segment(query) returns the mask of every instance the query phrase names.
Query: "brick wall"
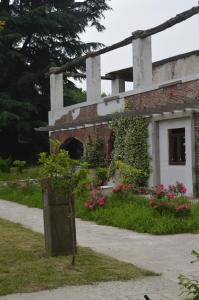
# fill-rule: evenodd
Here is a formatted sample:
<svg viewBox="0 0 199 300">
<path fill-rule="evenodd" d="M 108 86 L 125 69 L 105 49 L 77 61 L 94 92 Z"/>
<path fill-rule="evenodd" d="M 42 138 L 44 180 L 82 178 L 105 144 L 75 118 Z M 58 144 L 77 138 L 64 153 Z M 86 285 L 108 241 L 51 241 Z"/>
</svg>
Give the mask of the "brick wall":
<svg viewBox="0 0 199 300">
<path fill-rule="evenodd" d="M 80 113 L 78 117 L 74 120 L 77 121 L 86 120 L 90 118 L 94 118 L 97 117 L 97 105 L 95 104 L 87 106 L 85 106 L 80 108 Z M 72 114 L 70 111 L 69 113 L 68 113 L 55 122 L 56 125 L 58 125 L 70 123 L 73 121 Z"/>
<path fill-rule="evenodd" d="M 188 104 L 187 106 L 191 107 L 191 104 L 199 103 L 199 80 L 195 80 L 193 81 L 187 82 L 180 84 L 176 84 L 162 88 L 130 96 L 125 98 L 126 105 L 126 109 L 128 109 L 137 112 L 135 111 L 143 110 L 147 108 L 153 108 L 162 107 L 164 112 L 164 106 L 179 104 Z M 61 143 L 65 142 L 69 138 L 73 137 L 79 140 L 84 144 L 89 134 L 93 139 L 97 134 L 104 142 L 104 150 L 106 158 L 110 155 L 111 148 L 110 143 L 110 138 L 112 130 L 106 125 L 100 125 L 102 126 L 89 127 L 67 131 L 59 131 L 51 135 L 62 142 Z M 79 116 L 74 121 L 78 121 L 85 120 L 85 124 L 88 119 L 90 119 L 97 117 L 97 104 L 86 106 L 81 108 Z M 56 125 L 60 125 L 69 123 L 73 122 L 72 113 L 70 112 L 64 116 L 56 121 Z M 199 144 L 196 147 L 196 160 L 198 164 L 198 186 L 199 184 Z M 199 134 L 199 117 L 197 114 L 195 117 L 195 124 L 196 134 Z"/>
<path fill-rule="evenodd" d="M 186 103 L 191 105 L 192 103 L 199 102 L 199 79 L 194 81 L 187 82 L 180 84 L 176 84 L 172 86 L 169 86 L 151 91 L 146 92 L 126 97 L 126 108 L 131 110 L 136 111 L 142 110 L 148 108 L 154 108 L 177 104 L 182 104 Z"/>
<path fill-rule="evenodd" d="M 101 126 L 83 128 L 79 129 L 76 129 L 68 131 L 62 131 L 56 132 L 51 134 L 51 137 L 57 139 L 62 143 L 66 141 L 70 138 L 75 138 L 82 142 L 84 145 L 86 141 L 89 135 L 90 135 L 93 140 L 97 136 L 102 140 L 104 141 L 104 150 L 105 158 L 109 158 L 109 157 L 111 150 L 110 140 L 112 132 L 112 130 L 107 126 L 109 125 L 99 125 Z"/>
</svg>

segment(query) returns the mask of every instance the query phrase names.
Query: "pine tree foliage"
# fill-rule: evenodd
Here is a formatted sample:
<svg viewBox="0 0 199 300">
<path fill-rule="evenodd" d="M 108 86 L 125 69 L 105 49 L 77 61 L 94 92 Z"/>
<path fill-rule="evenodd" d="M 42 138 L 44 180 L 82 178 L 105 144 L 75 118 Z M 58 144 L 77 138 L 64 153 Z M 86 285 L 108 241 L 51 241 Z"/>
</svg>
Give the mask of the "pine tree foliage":
<svg viewBox="0 0 199 300">
<path fill-rule="evenodd" d="M 85 31 L 88 26 L 94 26 L 98 31 L 102 31 L 104 28 L 100 21 L 104 12 L 109 9 L 108 0 L 87 0 L 79 2 L 72 0 L 0 0 L 0 16 L 1 24 L 4 24 L 0 31 L 0 68 L 1 72 L 0 83 L 0 140 L 4 139 L 4 144 L 0 149 L 0 155 L 6 156 L 11 155 L 17 158 L 29 158 L 42 149 L 38 149 L 44 144 L 43 137 L 35 133 L 33 129 L 47 122 L 47 112 L 49 109 L 49 79 L 44 75 L 53 64 L 58 66 L 71 60 L 75 57 L 102 46 L 97 43 L 83 43 L 80 39 L 80 35 Z M 84 70 L 86 64 L 82 64 L 68 70 L 76 72 Z M 65 78 L 66 86 L 74 88 L 73 84 Z"/>
</svg>

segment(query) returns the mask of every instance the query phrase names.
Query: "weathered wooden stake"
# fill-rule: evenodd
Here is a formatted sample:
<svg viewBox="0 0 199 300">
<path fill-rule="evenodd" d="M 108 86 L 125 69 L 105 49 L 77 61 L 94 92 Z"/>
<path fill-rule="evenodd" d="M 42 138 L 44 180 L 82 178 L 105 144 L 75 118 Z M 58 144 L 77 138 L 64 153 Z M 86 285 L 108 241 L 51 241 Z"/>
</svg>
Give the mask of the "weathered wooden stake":
<svg viewBox="0 0 199 300">
<path fill-rule="evenodd" d="M 44 183 L 42 188 L 43 192 L 44 210 L 44 222 L 45 244 L 46 252 L 48 256 L 71 255 L 75 258 L 76 250 L 76 232 L 75 228 L 74 205 L 73 200 L 69 197 L 63 192 L 54 188 L 50 181 Z"/>
</svg>

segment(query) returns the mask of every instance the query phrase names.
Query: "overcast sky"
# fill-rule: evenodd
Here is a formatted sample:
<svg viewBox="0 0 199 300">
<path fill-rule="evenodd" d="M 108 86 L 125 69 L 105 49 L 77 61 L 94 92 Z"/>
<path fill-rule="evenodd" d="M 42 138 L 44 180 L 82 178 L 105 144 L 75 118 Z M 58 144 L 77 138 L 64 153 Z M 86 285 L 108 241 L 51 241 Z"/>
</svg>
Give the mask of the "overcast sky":
<svg viewBox="0 0 199 300">
<path fill-rule="evenodd" d="M 163 22 L 179 13 L 199 4 L 197 0 L 131 0 L 110 0 L 109 2 L 112 10 L 106 13 L 105 14 L 105 18 L 102 22 L 106 28 L 103 33 L 98 33 L 94 28 L 88 28 L 85 34 L 82 35 L 82 40 L 88 42 L 94 41 L 103 43 L 107 46 L 119 41 L 131 35 L 132 32 L 139 29 L 147 29 Z M 153 61 L 194 50 L 199 49 L 199 15 L 197 15 L 183 22 L 152 37 L 152 49 Z M 101 56 L 102 70 L 102 75 L 103 75 L 111 71 L 132 66 L 132 47 L 129 45 Z M 104 81 L 102 83 L 102 90 L 110 94 L 110 82 Z M 85 83 L 83 83 L 83 87 L 85 90 Z"/>
</svg>

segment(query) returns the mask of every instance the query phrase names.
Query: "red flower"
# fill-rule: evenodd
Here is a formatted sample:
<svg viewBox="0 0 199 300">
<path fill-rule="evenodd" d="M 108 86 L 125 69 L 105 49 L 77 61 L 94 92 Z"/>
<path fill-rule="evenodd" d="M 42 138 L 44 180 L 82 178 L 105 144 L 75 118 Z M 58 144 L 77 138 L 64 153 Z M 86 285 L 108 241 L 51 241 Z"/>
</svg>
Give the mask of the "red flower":
<svg viewBox="0 0 199 300">
<path fill-rule="evenodd" d="M 105 202 L 104 198 L 99 198 L 98 197 L 97 202 L 100 206 L 103 206 Z"/>
</svg>

